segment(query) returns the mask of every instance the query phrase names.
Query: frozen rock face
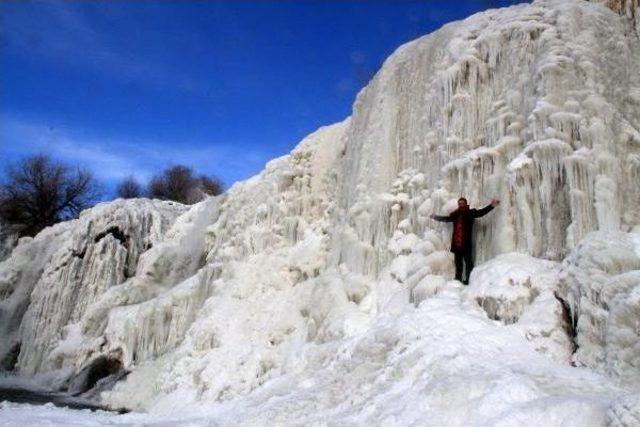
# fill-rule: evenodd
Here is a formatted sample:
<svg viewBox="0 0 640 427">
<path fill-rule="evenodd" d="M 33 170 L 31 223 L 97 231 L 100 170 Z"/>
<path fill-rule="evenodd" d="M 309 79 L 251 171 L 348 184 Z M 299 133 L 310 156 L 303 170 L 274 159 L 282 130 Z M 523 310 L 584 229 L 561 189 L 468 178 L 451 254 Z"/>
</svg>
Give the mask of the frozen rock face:
<svg viewBox="0 0 640 427">
<path fill-rule="evenodd" d="M 492 319 L 499 320 L 517 330 L 541 353 L 561 362 L 569 362 L 575 349 L 573 327 L 568 308 L 558 296 L 560 263 L 539 259 L 523 254 L 510 253 L 498 256 L 473 270 L 469 287 L 465 294 L 466 298 L 476 302 L 487 314 Z"/>
<path fill-rule="evenodd" d="M 640 72 L 640 39 L 629 31 L 628 18 L 594 2 L 546 1 L 478 14 L 399 48 L 357 98 L 351 118 L 311 134 L 288 155 L 270 162 L 262 173 L 190 208 L 153 201 L 115 202 L 89 210 L 79 220 L 58 225 L 19 245 L 0 267 L 1 334 L 5 353 L 15 353 L 17 373 L 44 375 L 77 394 L 129 375 L 99 397 L 108 404 L 151 411 L 156 414 L 187 413 L 227 423 L 366 423 L 456 425 L 597 425 L 637 417 L 636 400 L 620 397 L 640 382 L 629 370 L 638 367 L 636 273 L 629 231 L 640 225 Z M 476 224 L 476 262 L 469 289 L 453 280 L 453 256 L 448 252 L 450 228 L 427 219 L 429 213 L 450 211 L 461 194 L 476 206 L 498 196 L 502 205 Z M 600 271 L 587 263 L 592 231 L 619 238 L 603 243 L 599 250 L 625 265 Z M 602 371 L 571 368 L 570 361 Z M 626 374 L 629 384 L 615 385 Z"/>
<path fill-rule="evenodd" d="M 628 18 L 630 25 L 630 29 L 633 30 L 634 26 L 638 23 L 637 19 L 638 11 L 638 0 L 595 0 L 602 4 L 619 14 Z M 637 27 L 635 29 L 637 32 Z"/>
<path fill-rule="evenodd" d="M 14 233 L 4 225 L 0 221 L 0 262 L 7 258 L 10 254 L 17 243 L 18 238 L 17 234 Z"/>
<path fill-rule="evenodd" d="M 576 363 L 599 369 L 627 383 L 636 384 L 640 383 L 640 330 L 638 326 L 640 321 L 640 233 L 600 232 L 588 235 L 564 262 L 560 288 L 562 297 L 571 305 L 577 336 L 577 350 L 573 357 Z"/>
<path fill-rule="evenodd" d="M 6 264 L 7 311 L 16 321 L 7 331 L 7 351 L 20 342 L 16 369 L 23 375 L 57 372 L 52 385 L 83 393 L 100 370 L 121 378 L 118 366 L 127 370 L 147 364 L 153 374 L 142 393 L 136 379 L 144 375 L 146 369 L 138 369 L 131 373 L 136 390 L 125 401 L 111 400 L 123 406 L 147 405 L 158 391 L 172 392 L 179 386 L 206 392 L 202 398 L 216 399 L 249 392 L 270 377 L 295 353 L 290 346 L 306 341 L 312 310 L 322 310 L 310 300 L 315 286 L 309 279 L 318 275 L 325 264 L 331 209 L 336 187 L 335 165 L 343 149 L 343 134 L 350 121 L 321 129 L 307 138 L 289 155 L 270 162 L 262 174 L 231 188 L 226 194 L 204 201 L 190 208 L 156 201 L 115 202 L 86 211 L 78 221 L 57 225 L 16 250 Z M 226 375 L 193 375 L 193 369 L 217 369 L 226 364 Z M 25 306 L 22 311 L 15 309 L 14 296 L 20 295 Z M 18 274 L 35 271 L 33 279 L 19 280 Z M 339 303 L 327 297 L 325 304 L 335 308 Z M 279 309 L 288 301 L 288 310 Z M 42 250 L 42 258 L 32 256 Z"/>
<path fill-rule="evenodd" d="M 0 266 L 0 323 L 2 330 L 0 351 L 3 355 L 18 347 L 19 353 L 16 366 L 22 373 L 29 374 L 61 368 L 61 363 L 54 350 L 62 340 L 69 339 L 73 325 L 81 319 L 91 305 L 111 288 L 135 275 L 139 256 L 161 240 L 175 217 L 186 210 L 184 206 L 173 203 L 139 199 L 132 202 L 120 201 L 100 205 L 83 213 L 79 219 L 49 227 L 32 239 L 22 239 L 18 246 Z"/>
<path fill-rule="evenodd" d="M 607 425 L 614 427 L 622 427 L 640 425 L 640 393 L 635 393 L 624 396 L 615 401 L 611 406 L 607 414 Z"/>
<path fill-rule="evenodd" d="M 449 24 L 434 33 L 400 47 L 357 98 L 347 138 L 345 160 L 342 164 L 338 213 L 344 236 L 336 247 L 335 262 L 345 262 L 352 271 L 376 274 L 389 260 L 384 243 L 400 224 L 417 235 L 432 227 L 444 228 L 443 239 L 448 239 L 449 228 L 422 220 L 420 211 L 451 211 L 458 196 L 466 196 L 472 205 L 483 205 L 496 196 L 504 202 L 501 209 L 478 222 L 475 248 L 478 262 L 513 250 L 560 261 L 589 231 L 627 229 L 640 222 L 640 132 L 640 75 L 637 71 L 640 58 L 640 39 L 627 31 L 626 19 L 600 5 L 577 1 L 539 1 L 526 5 L 478 14 L 460 23 Z"/>
<path fill-rule="evenodd" d="M 117 336 L 114 347 L 132 348 L 125 352 L 125 364 L 143 364 L 144 368 L 132 373 L 129 381 L 118 386 L 109 396 L 111 404 L 145 407 L 151 399 L 145 392 L 156 390 L 169 401 L 182 392 L 192 398 L 219 401 L 246 394 L 270 379 L 296 369 L 300 344 L 333 331 L 322 332 L 320 313 L 339 308 L 358 311 L 348 307 L 349 302 L 338 276 L 327 288 L 312 281 L 324 266 L 327 252 L 329 220 L 336 186 L 335 165 L 343 148 L 343 136 L 348 121 L 322 129 L 307 137 L 290 155 L 271 161 L 260 175 L 231 188 L 220 205 L 220 215 L 206 228 L 204 252 L 208 264 L 195 275 L 147 304 L 154 308 L 134 306 L 126 309 L 134 312 L 112 315 L 106 332 L 110 342 Z M 207 286 L 207 291 L 199 291 L 200 298 L 192 303 L 176 305 L 175 300 L 193 292 L 200 286 Z M 335 323 L 346 321 L 348 310 Z M 145 339 L 130 339 L 144 333 Z M 166 404 L 162 399 L 157 407 L 162 408 Z M 139 328 L 140 323 L 152 327 Z M 168 346 L 163 334 L 168 334 Z"/>
</svg>

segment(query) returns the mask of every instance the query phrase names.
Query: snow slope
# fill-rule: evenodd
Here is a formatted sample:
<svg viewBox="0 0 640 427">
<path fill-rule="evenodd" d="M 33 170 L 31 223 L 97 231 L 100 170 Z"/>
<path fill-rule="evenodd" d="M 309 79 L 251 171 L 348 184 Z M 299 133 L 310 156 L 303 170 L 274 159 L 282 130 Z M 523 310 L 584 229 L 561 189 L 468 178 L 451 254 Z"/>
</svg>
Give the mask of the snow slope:
<svg viewBox="0 0 640 427">
<path fill-rule="evenodd" d="M 0 415 L 9 422 L 35 422 L 45 416 L 109 423 L 143 422 L 244 424 L 529 425 L 632 425 L 640 421 L 640 275 L 640 38 L 632 9 L 579 0 L 538 2 L 478 14 L 400 47 L 357 98 L 350 118 L 309 135 L 288 155 L 270 162 L 261 174 L 233 186 L 227 193 L 190 207 L 148 200 L 117 201 L 85 211 L 80 219 L 46 229 L 33 240 L 24 240 L 0 266 L 0 342 L 5 366 L 46 386 L 64 389 L 119 407 L 145 411 L 148 415 L 77 414 L 43 407 L 30 418 L 28 405 L 3 404 Z M 502 205 L 477 223 L 475 250 L 478 265 L 467 288 L 452 280 L 454 260 L 447 250 L 450 227 L 427 219 L 429 213 L 450 211 L 461 194 L 476 206 L 500 197 Z"/>
</svg>

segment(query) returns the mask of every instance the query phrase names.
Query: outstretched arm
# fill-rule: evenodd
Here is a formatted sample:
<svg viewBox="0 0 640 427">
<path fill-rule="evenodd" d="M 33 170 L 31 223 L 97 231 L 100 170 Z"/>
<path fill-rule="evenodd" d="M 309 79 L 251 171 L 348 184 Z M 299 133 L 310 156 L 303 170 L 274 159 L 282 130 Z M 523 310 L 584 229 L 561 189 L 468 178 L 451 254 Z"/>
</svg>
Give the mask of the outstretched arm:
<svg viewBox="0 0 640 427">
<path fill-rule="evenodd" d="M 497 199 L 493 199 L 490 204 L 485 207 L 481 209 L 475 210 L 475 214 L 474 217 L 477 218 L 481 217 L 485 215 L 490 212 L 493 208 L 499 204 L 501 202 Z"/>
<path fill-rule="evenodd" d="M 440 222 L 453 222 L 453 219 L 451 215 L 447 216 L 441 216 L 433 214 L 432 215 L 431 213 L 430 218 Z"/>
</svg>

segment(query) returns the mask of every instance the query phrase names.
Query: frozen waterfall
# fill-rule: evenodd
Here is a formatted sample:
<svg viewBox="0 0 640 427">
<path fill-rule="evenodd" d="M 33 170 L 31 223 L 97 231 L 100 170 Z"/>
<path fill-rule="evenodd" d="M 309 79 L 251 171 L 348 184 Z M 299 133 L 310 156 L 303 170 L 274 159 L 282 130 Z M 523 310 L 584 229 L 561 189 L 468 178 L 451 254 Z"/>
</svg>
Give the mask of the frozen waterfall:
<svg viewBox="0 0 640 427">
<path fill-rule="evenodd" d="M 537 0 L 533 3 L 483 12 L 400 47 L 356 98 L 351 117 L 310 134 L 288 155 L 269 162 L 260 174 L 194 206 L 140 199 L 99 204 L 75 220 L 49 227 L 32 239 L 22 239 L 0 266 L 0 354 L 4 368 L 48 387 L 82 393 L 109 405 L 145 411 L 166 421 L 187 409 L 192 420 L 213 419 L 221 423 L 343 424 L 432 425 L 448 424 L 627 425 L 640 420 L 640 52 L 636 1 Z M 451 227 L 428 219 L 430 213 L 449 213 L 460 195 L 477 207 L 496 197 L 503 201 L 499 208 L 476 223 L 475 244 L 476 267 L 468 288 L 453 280 L 453 256 L 447 251 Z M 113 378 L 94 381 L 98 368 Z"/>
</svg>

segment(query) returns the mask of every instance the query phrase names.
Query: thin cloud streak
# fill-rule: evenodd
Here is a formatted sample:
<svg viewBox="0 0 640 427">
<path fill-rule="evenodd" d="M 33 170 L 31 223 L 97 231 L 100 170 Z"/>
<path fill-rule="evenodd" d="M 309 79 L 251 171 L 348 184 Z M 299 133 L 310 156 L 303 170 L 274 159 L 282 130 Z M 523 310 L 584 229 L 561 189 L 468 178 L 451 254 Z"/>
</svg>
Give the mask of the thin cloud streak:
<svg viewBox="0 0 640 427">
<path fill-rule="evenodd" d="M 105 77 L 118 79 L 124 82 L 131 82 L 162 89 L 177 89 L 182 92 L 195 93 L 209 89 L 209 82 L 198 80 L 181 72 L 170 64 L 159 63 L 148 58 L 123 54 L 118 41 L 94 29 L 87 16 L 87 6 L 82 3 L 66 2 L 32 2 L 30 7 L 10 7 L 10 3 L 3 8 L 0 35 L 1 44 L 12 47 L 26 55 L 60 63 L 72 67 L 87 70 Z"/>
<path fill-rule="evenodd" d="M 199 173 L 213 174 L 221 178 L 228 187 L 235 181 L 248 178 L 261 170 L 273 154 L 266 151 L 246 150 L 237 144 L 227 143 L 214 143 L 199 147 L 185 144 L 153 141 L 129 140 L 89 135 L 79 129 L 55 128 L 39 124 L 33 121 L 4 116 L 0 126 L 0 157 L 4 159 L 14 159 L 27 155 L 43 152 L 63 161 L 90 168 L 100 180 L 112 184 L 131 174 L 145 183 L 153 175 L 172 164 L 184 164 L 192 167 Z"/>
</svg>

